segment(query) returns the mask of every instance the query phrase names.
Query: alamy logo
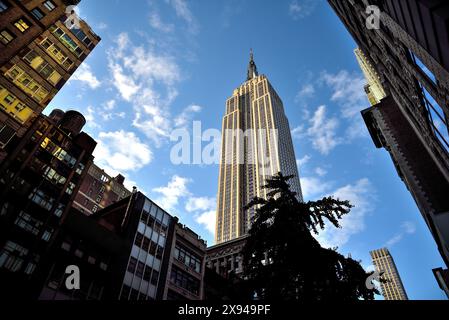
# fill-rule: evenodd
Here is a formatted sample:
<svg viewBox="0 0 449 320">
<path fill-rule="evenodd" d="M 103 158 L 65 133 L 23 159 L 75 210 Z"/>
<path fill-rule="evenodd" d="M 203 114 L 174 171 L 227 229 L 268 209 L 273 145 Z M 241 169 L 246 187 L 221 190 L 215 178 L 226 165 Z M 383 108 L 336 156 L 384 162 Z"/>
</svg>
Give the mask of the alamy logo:
<svg viewBox="0 0 449 320">
<path fill-rule="evenodd" d="M 65 26 L 70 30 L 71 29 L 80 29 L 80 19 L 75 9 L 76 9 L 76 6 L 72 5 L 71 6 L 67 6 L 66 11 L 67 18 L 65 22 Z"/>
<path fill-rule="evenodd" d="M 79 267 L 74 265 L 71 265 L 66 268 L 65 273 L 67 275 L 68 275 L 65 282 L 65 285 L 68 290 L 79 290 L 80 288 L 80 271 Z"/>
<path fill-rule="evenodd" d="M 366 8 L 366 14 L 368 14 L 368 16 L 366 22 L 366 27 L 370 30 L 379 30 L 380 28 L 380 21 L 381 11 L 378 6 L 372 5 L 371 5 Z"/>
<path fill-rule="evenodd" d="M 377 285 L 373 282 L 379 282 L 381 275 L 378 271 L 374 271 L 366 280 L 366 288 L 369 290 L 378 289 Z"/>
</svg>

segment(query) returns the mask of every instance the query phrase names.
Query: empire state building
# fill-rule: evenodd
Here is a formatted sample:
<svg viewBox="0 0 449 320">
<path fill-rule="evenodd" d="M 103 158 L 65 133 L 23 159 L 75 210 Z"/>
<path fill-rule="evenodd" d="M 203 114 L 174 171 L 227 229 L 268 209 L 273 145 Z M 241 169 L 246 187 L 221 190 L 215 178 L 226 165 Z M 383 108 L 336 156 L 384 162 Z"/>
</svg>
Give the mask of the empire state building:
<svg viewBox="0 0 449 320">
<path fill-rule="evenodd" d="M 215 237 L 216 245 L 242 237 L 248 233 L 255 211 L 254 207 L 246 210 L 245 206 L 256 197 L 267 198 L 267 191 L 263 187 L 271 176 L 281 173 L 285 176 L 295 176 L 289 182 L 292 190 L 297 193 L 298 200 L 303 201 L 297 165 L 289 123 L 284 111 L 283 103 L 265 75 L 259 75 L 252 51 L 246 81 L 236 89 L 231 97 L 226 101 L 226 113 L 223 119 L 223 128 L 220 169 L 217 199 L 216 233 Z"/>
</svg>

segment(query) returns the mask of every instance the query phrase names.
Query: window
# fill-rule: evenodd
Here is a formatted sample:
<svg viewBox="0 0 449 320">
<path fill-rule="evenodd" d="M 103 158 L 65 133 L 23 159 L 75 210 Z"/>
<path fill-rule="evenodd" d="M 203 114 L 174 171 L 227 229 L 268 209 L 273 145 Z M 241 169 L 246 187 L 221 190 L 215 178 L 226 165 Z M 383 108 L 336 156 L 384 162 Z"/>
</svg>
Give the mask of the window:
<svg viewBox="0 0 449 320">
<path fill-rule="evenodd" d="M 23 33 L 30 28 L 30 24 L 31 25 L 25 18 L 22 18 L 18 20 L 14 23 L 14 25 L 19 31 Z"/>
<path fill-rule="evenodd" d="M 43 4 L 46 9 L 51 12 L 52 11 L 56 8 L 56 5 L 51 1 L 45 1 Z"/>
<path fill-rule="evenodd" d="M 135 269 L 136 269 L 137 261 L 135 258 L 131 257 L 130 262 L 129 262 L 127 270 L 131 273 L 134 273 Z"/>
<path fill-rule="evenodd" d="M 194 272 L 200 273 L 201 271 L 201 260 L 196 256 L 185 249 L 179 246 L 176 246 L 174 255 L 175 259 L 176 259 L 181 262 L 186 266 L 194 270 L 196 271 Z"/>
<path fill-rule="evenodd" d="M 140 278 L 144 277 L 143 276 L 145 265 L 144 263 L 143 265 L 143 263 L 139 261 L 137 267 L 136 272 L 136 276 Z"/>
<path fill-rule="evenodd" d="M 42 236 L 42 240 L 46 241 L 44 242 L 49 242 L 53 234 L 54 230 L 52 229 L 49 229 L 45 230 Z"/>
<path fill-rule="evenodd" d="M 6 11 L 10 6 L 10 5 L 7 1 L 3 0 L 0 0 L 0 13 Z"/>
<path fill-rule="evenodd" d="M 76 37 L 86 45 L 86 47 L 89 47 L 92 43 L 92 42 L 86 34 L 80 29 L 73 29 L 72 32 Z"/>
<path fill-rule="evenodd" d="M 143 277 L 144 280 L 149 282 L 151 278 L 151 274 L 152 270 L 149 266 L 146 266 Z"/>
<path fill-rule="evenodd" d="M 94 257 L 90 256 L 88 258 L 88 263 L 94 265 L 96 263 L 96 259 Z"/>
<path fill-rule="evenodd" d="M 26 231 L 36 236 L 39 232 L 41 227 L 43 226 L 43 222 L 33 218 L 28 214 L 22 211 L 17 218 L 14 224 Z"/>
<path fill-rule="evenodd" d="M 71 248 L 71 245 L 67 242 L 63 242 L 61 246 L 61 248 L 65 251 L 69 252 Z"/>
<path fill-rule="evenodd" d="M 78 57 L 80 57 L 83 53 L 83 51 L 71 37 L 59 28 L 55 26 L 51 26 L 50 30 L 54 35 L 55 37 L 59 38 L 60 42 L 73 53 Z"/>
<path fill-rule="evenodd" d="M 56 85 L 62 77 L 59 73 L 34 50 L 30 50 L 23 58 L 32 68 L 39 72 L 41 76 L 50 82 L 51 84 Z"/>
<path fill-rule="evenodd" d="M 135 239 L 135 245 L 139 247 L 140 247 L 142 242 L 143 236 L 142 234 L 138 232 Z"/>
<path fill-rule="evenodd" d="M 98 206 L 95 205 L 92 209 L 92 212 L 95 213 L 98 211 Z"/>
<path fill-rule="evenodd" d="M 0 41 L 5 45 L 11 42 L 15 38 L 13 34 L 8 31 L 8 30 L 5 29 L 0 32 Z"/>
<path fill-rule="evenodd" d="M 28 250 L 21 246 L 13 242 L 8 241 L 3 249 L 0 254 L 0 268 L 4 268 L 10 271 L 15 272 L 19 271 L 22 266 L 23 262 L 24 262 L 23 257 L 28 254 Z"/>
<path fill-rule="evenodd" d="M 74 254 L 75 254 L 76 257 L 81 258 L 82 258 L 84 254 L 81 250 L 77 249 Z"/>
<path fill-rule="evenodd" d="M 101 269 L 105 271 L 108 269 L 108 265 L 106 263 L 102 262 L 101 262 L 99 266 L 100 268 Z"/>
<path fill-rule="evenodd" d="M 37 19 L 40 20 L 44 17 L 44 13 L 38 8 L 33 8 L 35 9 L 31 10 L 32 15 Z"/>
<path fill-rule="evenodd" d="M 32 97 L 38 102 L 41 102 L 49 96 L 49 92 L 35 81 L 30 75 L 17 66 L 14 66 L 4 74 L 7 76 L 18 86 Z"/>
<path fill-rule="evenodd" d="M 159 272 L 155 270 L 154 269 L 151 277 L 151 284 L 154 284 L 152 285 L 157 286 L 157 284 L 159 276 Z"/>
<path fill-rule="evenodd" d="M 44 39 L 40 44 L 40 46 L 44 48 L 49 54 L 54 59 L 67 70 L 70 70 L 74 63 L 74 62 L 65 55 L 61 49 L 50 40 L 48 39 Z"/>
<path fill-rule="evenodd" d="M 15 101 L 15 97 L 11 96 L 13 95 L 8 94 L 4 99 L 4 102 L 10 105 Z"/>
<path fill-rule="evenodd" d="M 185 289 L 190 292 L 194 294 L 198 294 L 199 293 L 200 285 L 200 281 L 192 276 L 179 269 L 173 266 L 170 277 L 170 281 L 177 286 Z"/>
<path fill-rule="evenodd" d="M 0 148 L 3 148 L 15 137 L 16 133 L 14 129 L 7 125 L 0 125 Z"/>
</svg>

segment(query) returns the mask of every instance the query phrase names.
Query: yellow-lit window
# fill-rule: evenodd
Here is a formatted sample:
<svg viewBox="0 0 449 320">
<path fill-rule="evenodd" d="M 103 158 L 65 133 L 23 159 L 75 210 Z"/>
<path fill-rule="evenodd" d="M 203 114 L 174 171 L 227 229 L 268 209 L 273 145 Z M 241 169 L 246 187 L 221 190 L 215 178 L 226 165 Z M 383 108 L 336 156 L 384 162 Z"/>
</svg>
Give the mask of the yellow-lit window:
<svg viewBox="0 0 449 320">
<path fill-rule="evenodd" d="M 49 95 L 49 91 L 42 87 L 27 73 L 17 66 L 13 66 L 12 68 L 5 73 L 10 79 L 23 90 L 37 101 L 41 102 Z"/>
<path fill-rule="evenodd" d="M 14 23 L 14 24 L 17 29 L 21 32 L 23 33 L 30 28 L 30 24 L 26 21 L 22 18 L 18 20 Z"/>
<path fill-rule="evenodd" d="M 6 89 L 0 86 L 0 108 L 6 113 L 22 124 L 26 122 L 34 113 L 34 111 L 13 95 Z"/>
<path fill-rule="evenodd" d="M 54 85 L 57 85 L 61 79 L 63 77 L 56 71 L 54 71 L 50 76 L 48 79 L 48 81 Z"/>
</svg>

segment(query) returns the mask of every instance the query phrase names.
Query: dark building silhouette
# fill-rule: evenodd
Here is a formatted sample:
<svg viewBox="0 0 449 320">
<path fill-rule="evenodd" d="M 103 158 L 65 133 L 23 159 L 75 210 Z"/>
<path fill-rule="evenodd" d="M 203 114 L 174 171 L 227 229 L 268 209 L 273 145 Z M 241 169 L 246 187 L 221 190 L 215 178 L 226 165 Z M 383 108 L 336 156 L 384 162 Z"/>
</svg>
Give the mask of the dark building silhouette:
<svg viewBox="0 0 449 320">
<path fill-rule="evenodd" d="M 39 299 L 48 300 L 58 299 L 63 300 L 120 300 L 124 301 L 147 300 L 199 300 L 203 298 L 206 244 L 192 231 L 179 223 L 177 218 L 170 215 L 141 193 L 135 191 L 132 195 L 88 217 L 75 209 L 69 214 L 51 251 L 51 257 L 45 268 L 49 274 L 42 277 L 45 281 Z M 65 285 L 65 270 L 68 265 L 75 265 L 79 267 L 82 275 L 81 290 L 68 290 Z"/>
<path fill-rule="evenodd" d="M 81 0 L 24 0 L 20 1 L 10 0 L 0 0 L 0 163 L 10 150 L 14 149 L 20 139 L 63 86 L 100 41 L 100 37 L 94 33 L 86 22 L 81 19 L 79 25 L 69 29 L 66 25 L 67 13 L 67 7 L 78 4 Z"/>
<path fill-rule="evenodd" d="M 449 299 L 449 269 L 437 268 L 432 270 L 436 279 L 440 287 Z"/>
<path fill-rule="evenodd" d="M 19 293 L 19 297 L 25 297 L 29 294 L 33 294 L 34 280 L 38 278 L 42 271 L 39 267 L 46 256 L 48 248 L 54 240 L 60 227 L 73 203 L 76 194 L 93 160 L 92 154 L 96 146 L 96 142 L 84 132 L 80 132 L 85 121 L 82 115 L 73 111 L 65 113 L 59 122 L 55 122 L 49 117 L 40 114 L 30 128 L 22 138 L 15 149 L 11 150 L 7 157 L 0 165 L 0 280 L 2 293 L 10 294 L 7 283 L 11 285 L 11 290 L 25 290 Z M 9 283 L 14 277 L 25 283 L 23 287 L 19 286 L 15 282 Z"/>
<path fill-rule="evenodd" d="M 413 197 L 434 238 L 443 259 L 449 266 L 449 136 L 448 132 L 449 96 L 449 2 L 444 0 L 427 1 L 423 0 L 398 1 L 388 0 L 356 1 L 347 1 L 327 0 L 353 37 L 361 51 L 367 65 L 373 68 L 379 79 L 386 96 L 377 104 L 362 112 L 363 116 L 376 147 L 386 149 L 390 154 L 398 173 Z M 367 28 L 367 20 L 374 17 L 366 10 L 368 5 L 377 5 L 381 12 L 379 29 Z"/>
</svg>

